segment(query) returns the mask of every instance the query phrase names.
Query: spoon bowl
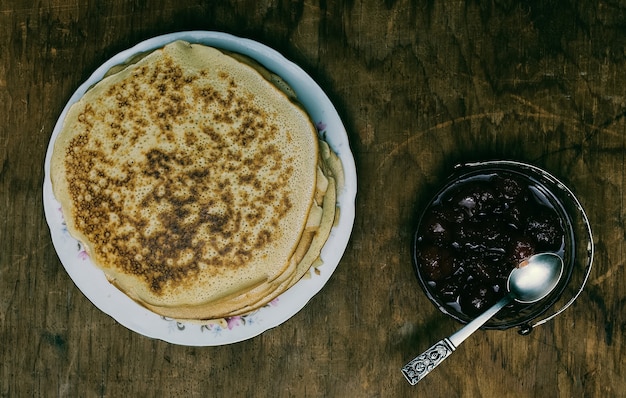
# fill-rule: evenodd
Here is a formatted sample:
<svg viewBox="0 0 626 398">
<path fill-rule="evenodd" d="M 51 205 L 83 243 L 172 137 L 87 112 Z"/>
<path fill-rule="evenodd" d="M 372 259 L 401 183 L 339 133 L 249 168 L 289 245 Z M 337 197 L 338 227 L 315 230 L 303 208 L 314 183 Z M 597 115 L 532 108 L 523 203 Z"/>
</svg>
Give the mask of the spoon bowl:
<svg viewBox="0 0 626 398">
<path fill-rule="evenodd" d="M 563 262 L 560 256 L 552 253 L 541 253 L 533 256 L 519 264 L 517 268 L 513 269 L 507 281 L 507 289 L 517 302 L 527 304 L 534 303 L 544 298 L 555 288 L 559 281 L 563 272 Z"/>
<path fill-rule="evenodd" d="M 440 341 L 405 365 L 401 370 L 408 382 L 412 385 L 416 384 L 445 359 L 466 339 L 499 311 L 513 300 L 523 303 L 534 303 L 546 297 L 557 285 L 562 274 L 564 265 L 561 257 L 553 253 L 540 253 L 532 256 L 518 265 L 510 274 L 507 281 L 508 294 L 494 305 L 454 334 Z"/>
</svg>

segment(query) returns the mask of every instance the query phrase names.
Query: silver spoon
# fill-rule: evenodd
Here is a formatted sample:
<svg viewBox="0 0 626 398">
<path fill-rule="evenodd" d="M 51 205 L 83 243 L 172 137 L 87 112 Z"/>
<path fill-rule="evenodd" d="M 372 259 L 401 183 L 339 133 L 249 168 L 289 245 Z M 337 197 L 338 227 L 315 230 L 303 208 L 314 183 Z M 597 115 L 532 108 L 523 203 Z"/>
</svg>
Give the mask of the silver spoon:
<svg viewBox="0 0 626 398">
<path fill-rule="evenodd" d="M 509 293 L 494 305 L 451 336 L 440 341 L 405 365 L 401 370 L 405 377 L 411 385 L 415 385 L 446 358 L 468 337 L 504 307 L 513 300 L 523 303 L 534 303 L 546 297 L 556 286 L 563 272 L 563 262 L 560 256 L 552 253 L 542 253 L 534 255 L 521 263 L 517 268 L 513 269 L 507 280 L 507 289 Z"/>
</svg>

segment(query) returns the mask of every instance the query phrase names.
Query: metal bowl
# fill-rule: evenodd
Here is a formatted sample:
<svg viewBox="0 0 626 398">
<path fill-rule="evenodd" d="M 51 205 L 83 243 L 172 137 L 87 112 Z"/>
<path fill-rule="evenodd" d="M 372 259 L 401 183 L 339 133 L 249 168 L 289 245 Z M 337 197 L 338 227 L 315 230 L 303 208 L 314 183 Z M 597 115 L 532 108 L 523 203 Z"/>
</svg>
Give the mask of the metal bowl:
<svg viewBox="0 0 626 398">
<path fill-rule="evenodd" d="M 571 190 L 551 174 L 533 165 L 514 161 L 483 161 L 485 162 L 466 163 L 455 166 L 454 171 L 426 207 L 427 210 L 444 191 L 461 181 L 485 174 L 515 175 L 518 179 L 526 181 L 541 192 L 542 197 L 547 198 L 559 217 L 564 230 L 564 240 L 562 248 L 558 253 L 564 260 L 564 272 L 557 286 L 552 293 L 542 300 L 533 304 L 512 303 L 484 325 L 484 329 L 506 329 L 518 327 L 520 334 L 528 334 L 533 328 L 550 320 L 572 305 L 583 289 L 589 276 L 593 261 L 594 247 L 591 228 L 586 214 L 580 203 Z M 440 311 L 462 323 L 467 323 L 474 318 L 461 311 L 458 303 L 447 302 L 437 295 L 432 282 L 421 269 L 418 258 L 418 252 L 420 248 L 420 226 L 424 220 L 425 211 L 420 219 L 415 238 L 412 252 L 415 270 L 421 287 L 429 299 Z"/>
</svg>

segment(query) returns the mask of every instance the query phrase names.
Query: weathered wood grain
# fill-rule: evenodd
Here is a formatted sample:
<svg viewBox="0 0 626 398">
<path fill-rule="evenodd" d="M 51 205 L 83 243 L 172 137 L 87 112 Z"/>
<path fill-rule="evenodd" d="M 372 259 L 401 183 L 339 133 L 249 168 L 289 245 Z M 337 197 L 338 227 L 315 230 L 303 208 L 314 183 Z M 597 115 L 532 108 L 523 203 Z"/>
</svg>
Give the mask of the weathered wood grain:
<svg viewBox="0 0 626 398">
<path fill-rule="evenodd" d="M 348 397 L 448 396 L 459 397 L 620 397 L 626 392 L 624 334 L 626 330 L 625 215 L 624 207 L 626 136 L 626 7 L 610 1 L 450 2 L 376 1 L 237 1 L 141 0 L 25 2 L 6 0 L 0 4 L 0 396 L 199 396 Z M 153 35 L 192 29 L 217 30 L 255 39 L 275 48 L 312 75 L 333 100 L 347 128 L 358 168 L 357 218 L 351 242 L 338 269 L 322 292 L 292 319 L 254 339 L 229 346 L 200 348 L 175 346 L 132 333 L 95 308 L 73 284 L 55 255 L 42 211 L 43 160 L 53 125 L 72 92 L 107 58 Z M 411 266 L 410 245 L 420 207 L 430 197 L 432 190 L 456 162 L 490 158 L 507 158 L 531 162 L 559 176 L 571 186 L 589 213 L 596 239 L 596 260 L 588 286 L 572 308 L 524 338 L 513 331 L 476 333 L 448 361 L 416 386 L 410 388 L 398 370 L 405 362 L 459 326 L 439 313 L 420 292 Z"/>
</svg>

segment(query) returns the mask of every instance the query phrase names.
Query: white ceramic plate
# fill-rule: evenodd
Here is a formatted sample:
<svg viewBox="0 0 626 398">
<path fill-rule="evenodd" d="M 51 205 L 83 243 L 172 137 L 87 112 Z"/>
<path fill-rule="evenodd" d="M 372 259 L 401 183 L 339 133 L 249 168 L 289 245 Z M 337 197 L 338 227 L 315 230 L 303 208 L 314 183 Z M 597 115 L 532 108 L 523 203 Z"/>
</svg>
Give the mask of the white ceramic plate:
<svg viewBox="0 0 626 398">
<path fill-rule="evenodd" d="M 169 34 L 152 38 L 114 56 L 97 69 L 76 91 L 67 103 L 56 124 L 48 147 L 45 162 L 45 178 L 43 188 L 44 207 L 54 246 L 63 265 L 75 284 L 94 305 L 129 329 L 146 336 L 177 344 L 195 346 L 209 346 L 229 344 L 251 338 L 286 321 L 298 312 L 327 282 L 336 268 L 346 248 L 354 224 L 356 187 L 356 170 L 345 129 L 333 105 L 323 91 L 307 73 L 274 50 L 257 42 L 218 32 L 191 31 Z M 69 107 L 80 99 L 90 86 L 99 81 L 112 66 L 123 63 L 135 54 L 159 48 L 174 40 L 184 40 L 194 43 L 200 43 L 248 55 L 284 79 L 294 90 L 321 133 L 342 161 L 345 174 L 345 185 L 339 195 L 340 217 L 321 253 L 324 264 L 268 305 L 249 315 L 230 318 L 219 322 L 183 323 L 161 317 L 134 302 L 107 281 L 103 273 L 93 265 L 78 241 L 72 238 L 67 231 L 59 205 L 52 192 L 50 176 L 50 161 L 53 145 Z"/>
</svg>

